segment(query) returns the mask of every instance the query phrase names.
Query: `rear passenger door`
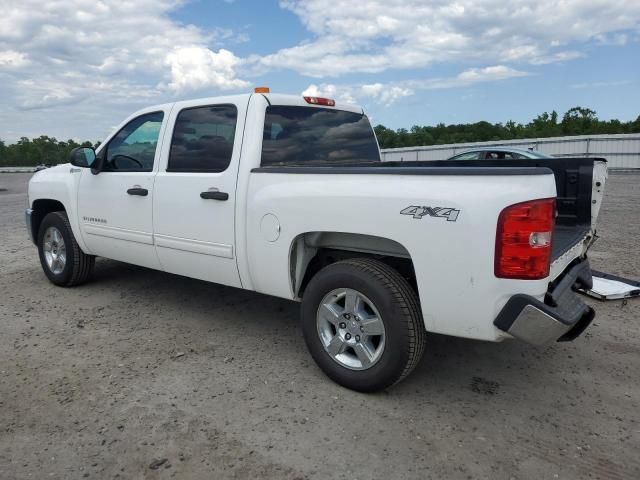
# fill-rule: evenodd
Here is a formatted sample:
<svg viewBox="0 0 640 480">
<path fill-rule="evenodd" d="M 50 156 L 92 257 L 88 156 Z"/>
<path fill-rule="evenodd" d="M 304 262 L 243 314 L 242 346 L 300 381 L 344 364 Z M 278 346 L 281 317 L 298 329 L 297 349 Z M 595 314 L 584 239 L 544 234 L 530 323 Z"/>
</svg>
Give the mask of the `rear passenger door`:
<svg viewBox="0 0 640 480">
<path fill-rule="evenodd" d="M 164 144 L 163 163 L 155 179 L 154 204 L 154 236 L 157 254 L 163 269 L 169 272 L 232 286 L 241 286 L 236 262 L 234 221 L 236 200 L 235 193 L 246 107 L 246 103 L 231 101 L 202 106 L 187 102 L 176 104 L 172 112 Z"/>
</svg>

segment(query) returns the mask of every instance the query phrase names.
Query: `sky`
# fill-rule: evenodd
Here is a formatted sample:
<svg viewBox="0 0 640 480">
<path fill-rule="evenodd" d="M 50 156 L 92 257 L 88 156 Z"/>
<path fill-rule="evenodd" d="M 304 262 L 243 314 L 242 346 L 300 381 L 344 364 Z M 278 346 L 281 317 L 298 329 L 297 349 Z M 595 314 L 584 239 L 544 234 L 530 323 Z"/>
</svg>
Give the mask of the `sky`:
<svg viewBox="0 0 640 480">
<path fill-rule="evenodd" d="M 362 105 L 374 123 L 396 128 L 445 123 L 528 121 L 545 110 L 563 112 L 574 106 L 592 107 L 603 119 L 633 120 L 640 114 L 640 0 L 149 0 L 0 0 L 0 139 L 10 143 L 24 136 L 50 135 L 60 139 L 101 140 L 134 111 L 147 106 L 184 99 L 250 92 L 256 86 L 269 86 L 272 92 L 323 96 Z"/>
</svg>

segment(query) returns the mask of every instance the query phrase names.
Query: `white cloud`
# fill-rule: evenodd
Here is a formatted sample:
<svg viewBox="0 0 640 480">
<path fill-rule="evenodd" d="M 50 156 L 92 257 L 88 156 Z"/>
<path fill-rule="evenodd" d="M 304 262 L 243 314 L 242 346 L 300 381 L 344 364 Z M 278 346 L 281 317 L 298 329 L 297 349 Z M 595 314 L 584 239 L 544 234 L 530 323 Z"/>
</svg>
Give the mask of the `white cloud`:
<svg viewBox="0 0 640 480">
<path fill-rule="evenodd" d="M 319 84 L 311 84 L 302 93 L 303 95 L 316 96 L 323 96 L 350 103 L 374 101 L 376 103 L 388 106 L 405 97 L 413 96 L 418 90 L 433 90 L 465 87 L 480 83 L 500 81 L 531 75 L 530 73 L 502 65 L 495 65 L 482 68 L 474 68 L 466 70 L 453 77 L 441 78 L 431 78 L 398 82 L 353 85 Z"/>
<path fill-rule="evenodd" d="M 592 82 L 573 84 L 572 83 L 571 88 L 579 89 L 590 88 L 607 88 L 618 87 L 628 85 L 634 83 L 630 80 L 613 80 L 611 81 L 604 81 Z"/>
<path fill-rule="evenodd" d="M 520 77 L 529 75 L 529 73 L 518 70 L 502 65 L 497 65 L 481 68 L 475 68 L 469 69 L 461 73 L 451 80 L 439 81 L 444 86 L 448 85 L 455 86 L 463 86 L 475 83 L 494 81 L 505 80 L 511 78 Z"/>
<path fill-rule="evenodd" d="M 202 89 L 208 87 L 218 88 L 224 90 L 242 88 L 247 88 L 249 82 L 235 78 L 235 68 L 239 62 L 238 57 L 228 50 L 221 49 L 216 53 L 205 47 L 191 46 L 187 47 L 177 48 L 166 56 L 166 61 L 171 70 L 171 81 L 168 87 L 177 91 Z"/>
<path fill-rule="evenodd" d="M 333 99 L 340 103 L 348 103 L 352 104 L 356 103 L 356 100 L 352 94 L 352 89 L 348 87 L 337 86 L 332 84 L 322 84 L 320 85 L 312 84 L 302 92 L 302 96 L 323 97 Z"/>
<path fill-rule="evenodd" d="M 392 104 L 401 98 L 408 96 L 413 95 L 414 91 L 410 88 L 405 86 L 377 83 L 373 84 L 351 85 L 339 85 L 323 83 L 319 85 L 315 84 L 311 84 L 301 93 L 305 96 L 325 97 L 334 99 L 340 103 L 349 103 L 354 104 L 360 101 L 372 100 L 376 102 L 387 106 Z"/>
<path fill-rule="evenodd" d="M 280 5 L 296 14 L 313 35 L 312 39 L 253 60 L 266 68 L 290 68 L 309 76 L 328 77 L 357 72 L 378 72 L 389 69 L 411 69 L 425 67 L 439 62 L 508 63 L 532 64 L 537 65 L 574 59 L 582 55 L 577 49 L 587 41 L 621 44 L 628 39 L 621 31 L 636 28 L 640 19 L 640 2 L 636 0 L 620 0 L 613 2 L 606 0 L 521 0 L 514 2 L 499 0 L 436 0 L 428 2 L 421 0 L 370 0 L 366 2 L 347 0 L 281 0 Z"/>
<path fill-rule="evenodd" d="M 23 53 L 12 50 L 6 50 L 4 51 L 0 51 L 0 67 L 9 68 L 17 68 L 22 67 L 28 64 L 29 62 L 26 55 Z"/>
<path fill-rule="evenodd" d="M 326 96 L 328 95 L 322 92 L 321 87 L 320 87 L 314 84 L 310 84 L 302 93 L 303 96 L 320 97 Z"/>
<path fill-rule="evenodd" d="M 21 108 L 25 110 L 29 110 L 41 108 L 60 106 L 79 103 L 84 99 L 84 95 L 82 95 L 78 92 L 72 92 L 61 85 L 57 87 L 49 87 L 39 95 L 35 95 L 25 99 L 21 104 Z M 22 86 L 28 86 L 24 82 Z"/>
<path fill-rule="evenodd" d="M 249 83 L 237 77 L 236 68 L 240 61 L 233 53 L 220 47 L 222 42 L 233 43 L 246 39 L 246 32 L 236 36 L 230 29 L 216 28 L 206 32 L 192 25 L 184 25 L 171 19 L 169 13 L 182 4 L 182 0 L 144 0 L 128 1 L 106 0 L 0 0 L 0 99 L 0 108 L 26 110 L 71 108 L 89 100 L 101 105 L 103 110 L 118 108 L 122 117 L 136 107 L 165 101 L 175 96 L 206 89 L 208 94 L 235 88 L 245 88 Z M 105 130 L 115 119 L 99 118 L 97 127 Z M 77 108 L 78 116 L 87 113 Z"/>
<path fill-rule="evenodd" d="M 396 85 L 384 85 L 380 83 L 373 84 L 365 84 L 360 87 L 361 94 L 372 98 L 380 103 L 388 106 L 394 103 L 401 98 L 413 95 L 414 94 L 414 90 L 410 88 Z"/>
<path fill-rule="evenodd" d="M 623 46 L 627 44 L 629 40 L 629 35 L 626 33 L 614 33 L 608 34 L 605 33 L 594 36 L 597 42 L 602 45 Z"/>
<path fill-rule="evenodd" d="M 530 61 L 531 64 L 536 65 L 542 65 L 559 62 L 565 62 L 586 56 L 583 53 L 569 50 L 570 51 L 563 51 L 550 54 L 546 55 L 541 55 L 534 58 Z"/>
</svg>

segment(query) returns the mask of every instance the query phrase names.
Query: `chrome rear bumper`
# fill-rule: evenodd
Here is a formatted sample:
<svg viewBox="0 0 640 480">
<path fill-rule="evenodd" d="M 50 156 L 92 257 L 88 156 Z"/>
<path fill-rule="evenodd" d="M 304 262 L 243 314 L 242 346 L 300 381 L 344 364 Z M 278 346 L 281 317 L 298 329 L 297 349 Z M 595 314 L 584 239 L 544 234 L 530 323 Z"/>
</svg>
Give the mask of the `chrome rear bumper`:
<svg viewBox="0 0 640 480">
<path fill-rule="evenodd" d="M 514 337 L 535 345 L 543 345 L 555 341 L 569 341 L 574 339 L 582 333 L 595 317 L 595 311 L 583 302 L 574 291 L 574 287 L 591 288 L 592 284 L 591 269 L 586 259 L 571 267 L 555 281 L 551 285 L 544 302 L 528 295 L 513 295 L 503 308 L 494 322 L 495 326 L 508 333 Z"/>
</svg>

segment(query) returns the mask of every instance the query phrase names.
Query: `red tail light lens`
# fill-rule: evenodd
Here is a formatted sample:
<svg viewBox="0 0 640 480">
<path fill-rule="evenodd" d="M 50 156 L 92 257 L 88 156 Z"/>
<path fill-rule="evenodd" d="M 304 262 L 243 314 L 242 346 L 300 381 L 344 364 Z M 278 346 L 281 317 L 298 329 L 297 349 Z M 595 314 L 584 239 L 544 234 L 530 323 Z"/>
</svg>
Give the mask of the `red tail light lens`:
<svg viewBox="0 0 640 480">
<path fill-rule="evenodd" d="M 335 100 L 326 98 L 304 96 L 305 101 L 310 104 L 327 106 L 331 106 L 331 107 L 335 106 Z"/>
<path fill-rule="evenodd" d="M 500 213 L 497 228 L 494 271 L 496 277 L 500 278 L 521 279 L 542 279 L 548 277 L 550 265 L 552 233 L 554 228 L 556 205 L 554 198 L 529 201 L 513 205 L 506 208 Z"/>
</svg>

